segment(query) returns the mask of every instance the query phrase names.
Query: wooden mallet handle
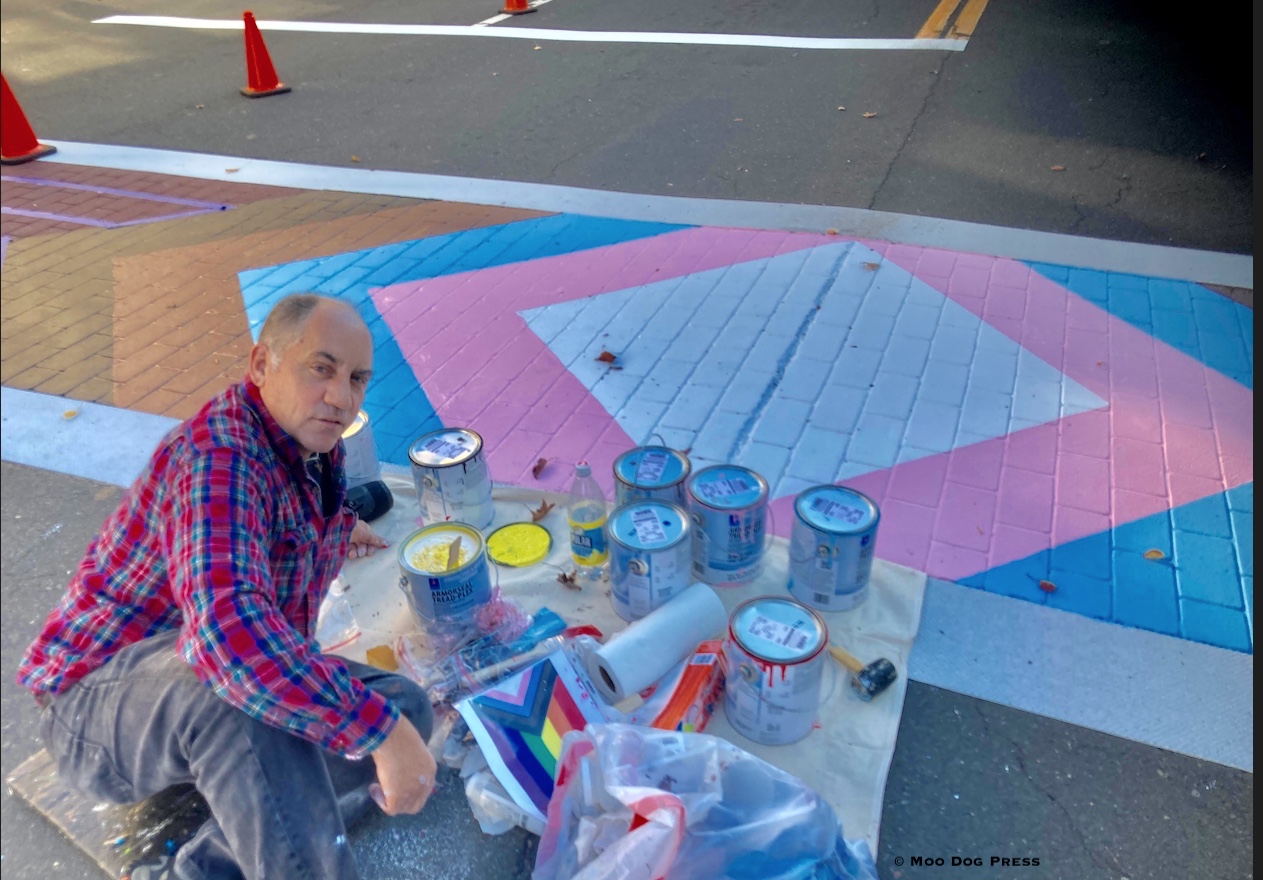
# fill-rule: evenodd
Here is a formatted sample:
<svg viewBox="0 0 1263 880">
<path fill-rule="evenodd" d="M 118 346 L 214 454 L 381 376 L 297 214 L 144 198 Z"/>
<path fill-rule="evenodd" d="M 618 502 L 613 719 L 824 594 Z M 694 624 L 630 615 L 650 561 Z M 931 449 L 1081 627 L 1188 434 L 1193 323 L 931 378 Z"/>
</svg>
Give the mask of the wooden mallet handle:
<svg viewBox="0 0 1263 880">
<path fill-rule="evenodd" d="M 830 643 L 829 648 L 831 655 L 853 673 L 859 673 L 864 669 L 864 665 L 858 659 L 842 648 Z"/>
</svg>

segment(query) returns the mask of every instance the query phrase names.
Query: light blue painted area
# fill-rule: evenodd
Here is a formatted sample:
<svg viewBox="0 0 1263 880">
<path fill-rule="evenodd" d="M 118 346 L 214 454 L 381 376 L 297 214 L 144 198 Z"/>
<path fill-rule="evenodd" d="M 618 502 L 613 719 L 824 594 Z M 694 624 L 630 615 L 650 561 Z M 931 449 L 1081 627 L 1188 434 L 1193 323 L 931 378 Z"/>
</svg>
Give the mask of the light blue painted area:
<svg viewBox="0 0 1263 880">
<path fill-rule="evenodd" d="M 1032 269 L 1182 352 L 1252 389 L 1253 385 L 1253 311 L 1197 283 L 1069 267 L 1037 262 L 1027 262 Z"/>
<path fill-rule="evenodd" d="M 692 449 L 694 465 L 756 461 L 775 498 L 791 493 L 806 477 L 812 482 L 830 482 L 955 448 L 959 443 L 1006 435 L 1016 380 L 1049 392 L 1023 401 L 1024 413 L 1035 424 L 1105 406 L 1104 401 L 953 301 L 860 243 L 837 243 L 699 272 L 688 276 L 522 311 L 528 326 L 637 442 L 656 434 Z M 990 395 L 945 404 L 938 389 L 921 390 L 908 365 L 928 360 L 924 373 L 974 358 L 986 359 Z M 623 334 L 619 374 L 612 373 L 594 358 L 609 341 L 602 332 Z M 832 452 L 808 463 L 814 427 L 833 431 Z M 695 328 L 722 328 L 710 346 L 699 345 Z M 741 423 L 710 418 L 716 409 L 741 415 Z M 851 447 L 835 431 L 858 424 Z M 828 414 L 809 426 L 813 410 Z"/>
<path fill-rule="evenodd" d="M 273 305 L 290 292 L 315 291 L 353 303 L 367 323 L 373 336 L 375 378 L 370 384 L 364 407 L 370 416 L 381 460 L 406 466 L 408 445 L 423 433 L 444 427 L 369 294 L 375 288 L 580 251 L 663 234 L 686 226 L 563 214 L 475 229 L 318 258 L 242 271 L 238 275 L 251 332 L 255 336 Z"/>
<path fill-rule="evenodd" d="M 961 584 L 1093 617 L 1248 653 L 1253 653 L 1253 590 L 1252 529 L 1253 483 L 1092 535 L 963 579 Z M 1224 511 L 1232 510 L 1231 534 L 1219 534 L 1219 525 L 1228 521 Z M 1156 561 L 1143 558 L 1148 550 L 1160 550 L 1165 558 Z M 1057 587 L 1051 594 L 1040 590 L 1039 582 L 1046 579 Z M 1182 529 L 1178 524 L 1211 525 L 1212 529 Z"/>
</svg>

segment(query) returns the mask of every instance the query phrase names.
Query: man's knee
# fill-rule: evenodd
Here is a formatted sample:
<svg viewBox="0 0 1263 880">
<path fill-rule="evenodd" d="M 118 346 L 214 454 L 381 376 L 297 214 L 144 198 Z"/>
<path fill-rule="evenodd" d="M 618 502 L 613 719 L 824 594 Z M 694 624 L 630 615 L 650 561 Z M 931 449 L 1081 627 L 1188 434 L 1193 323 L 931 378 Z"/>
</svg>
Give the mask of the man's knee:
<svg viewBox="0 0 1263 880">
<path fill-rule="evenodd" d="M 431 703 L 424 689 L 406 677 L 399 675 L 392 675 L 373 683 L 373 689 L 392 702 L 413 725 L 424 739 L 428 740 L 433 730 L 433 711 Z"/>
</svg>

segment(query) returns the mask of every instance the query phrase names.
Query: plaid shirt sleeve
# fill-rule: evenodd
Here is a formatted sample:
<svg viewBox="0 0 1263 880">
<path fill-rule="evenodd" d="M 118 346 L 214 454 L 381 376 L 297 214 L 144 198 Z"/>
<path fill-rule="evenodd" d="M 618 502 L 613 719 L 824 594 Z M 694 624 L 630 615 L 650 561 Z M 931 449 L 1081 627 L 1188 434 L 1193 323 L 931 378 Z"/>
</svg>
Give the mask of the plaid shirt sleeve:
<svg viewBox="0 0 1263 880">
<path fill-rule="evenodd" d="M 172 505 L 163 541 L 174 598 L 185 617 L 178 648 L 197 675 L 225 701 L 268 725 L 288 730 L 335 753 L 359 759 L 382 743 L 400 715 L 394 706 L 351 676 L 342 661 L 319 654 L 315 645 L 302 637 L 279 611 L 272 572 L 273 554 L 297 554 L 286 562 L 310 566 L 315 550 L 310 541 L 283 539 L 269 547 L 270 524 L 265 521 L 267 481 L 263 467 L 238 450 L 219 448 L 192 455 L 173 471 L 166 495 Z"/>
</svg>

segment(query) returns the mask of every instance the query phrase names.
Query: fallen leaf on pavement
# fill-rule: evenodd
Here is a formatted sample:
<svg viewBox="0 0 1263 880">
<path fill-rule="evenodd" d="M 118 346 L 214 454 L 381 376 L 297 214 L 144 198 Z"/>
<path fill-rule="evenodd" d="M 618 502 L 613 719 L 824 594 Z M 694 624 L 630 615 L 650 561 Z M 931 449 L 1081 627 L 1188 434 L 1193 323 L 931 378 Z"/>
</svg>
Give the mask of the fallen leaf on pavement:
<svg viewBox="0 0 1263 880">
<path fill-rule="evenodd" d="M 545 518 L 548 514 L 556 505 L 542 500 L 539 508 L 531 511 L 532 519 L 533 522 L 538 522 Z"/>
<path fill-rule="evenodd" d="M 864 262 L 862 265 L 865 270 L 870 271 L 876 271 L 880 266 L 880 262 Z"/>
<path fill-rule="evenodd" d="M 540 457 L 532 467 L 531 472 L 534 478 L 538 479 L 548 463 L 548 459 Z"/>
<path fill-rule="evenodd" d="M 602 351 L 595 359 L 600 362 L 611 364 L 615 362 L 618 356 L 604 349 Z"/>
<path fill-rule="evenodd" d="M 349 160 L 354 163 L 358 163 L 362 161 L 358 155 L 352 155 Z"/>
<path fill-rule="evenodd" d="M 844 111 L 846 110 L 845 106 L 838 106 L 837 109 L 839 111 Z"/>
<path fill-rule="evenodd" d="M 840 232 L 835 228 L 829 228 L 826 232 L 827 235 L 837 236 Z"/>
<path fill-rule="evenodd" d="M 206 105 L 202 104 L 199 104 L 195 105 L 196 109 L 204 109 Z"/>
<path fill-rule="evenodd" d="M 1056 591 L 1057 587 L 1053 582 L 1046 580 L 1040 580 L 1038 584 L 1039 589 L 1047 593 L 1052 593 Z"/>
<path fill-rule="evenodd" d="M 1162 551 L 1158 549 L 1150 549 L 1143 554 L 1143 558 L 1150 561 L 1159 561 L 1166 558 L 1166 554 Z"/>
<path fill-rule="evenodd" d="M 238 167 L 231 168 L 226 168 L 224 173 L 236 173 L 241 169 Z"/>
<path fill-rule="evenodd" d="M 1207 153 L 1201 152 L 1196 156 L 1196 161 L 1200 162 L 1204 162 L 1208 159 Z"/>
<path fill-rule="evenodd" d="M 71 409 L 73 410 L 67 410 L 63 412 L 63 418 L 68 420 L 77 417 L 80 411 Z"/>
<path fill-rule="evenodd" d="M 581 586 L 577 583 L 576 576 L 576 572 L 571 571 L 569 572 L 562 572 L 557 575 L 557 581 L 568 588 L 574 590 L 581 590 Z"/>
<path fill-rule="evenodd" d="M 1066 170 L 1065 166 L 1059 165 L 1053 165 L 1050 170 L 1056 172 L 1060 172 Z"/>
<path fill-rule="evenodd" d="M 863 118 L 875 118 L 878 114 L 875 112 L 866 112 L 862 114 Z"/>
</svg>

